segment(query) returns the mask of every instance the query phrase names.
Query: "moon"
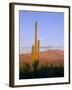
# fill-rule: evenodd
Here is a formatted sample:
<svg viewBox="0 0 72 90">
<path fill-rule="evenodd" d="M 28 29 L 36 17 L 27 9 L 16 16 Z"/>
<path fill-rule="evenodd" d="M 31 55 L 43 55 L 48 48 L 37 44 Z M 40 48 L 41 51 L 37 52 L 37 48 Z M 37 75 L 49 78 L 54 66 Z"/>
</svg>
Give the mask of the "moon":
<svg viewBox="0 0 72 90">
<path fill-rule="evenodd" d="M 41 38 L 42 42 L 44 39 L 42 36 Z"/>
</svg>

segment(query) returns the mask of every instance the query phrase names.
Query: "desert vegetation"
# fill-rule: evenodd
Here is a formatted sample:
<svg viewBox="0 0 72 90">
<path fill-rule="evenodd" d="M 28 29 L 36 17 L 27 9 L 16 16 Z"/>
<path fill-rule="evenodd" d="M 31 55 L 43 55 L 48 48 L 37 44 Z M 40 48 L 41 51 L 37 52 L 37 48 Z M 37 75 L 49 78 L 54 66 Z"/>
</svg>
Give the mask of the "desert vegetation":
<svg viewBox="0 0 72 90">
<path fill-rule="evenodd" d="M 60 77 L 64 77 L 64 51 L 62 50 L 47 50 L 49 51 L 41 52 L 40 52 L 39 56 L 39 60 L 36 60 L 32 61 L 31 58 L 31 53 L 27 54 L 20 54 L 19 61 L 19 78 L 21 79 L 25 79 L 40 78 L 47 78 Z"/>
<path fill-rule="evenodd" d="M 28 62 L 24 64 L 21 66 L 20 67 L 20 68 L 19 72 L 20 70 L 19 74 L 19 78 L 22 79 L 26 79 L 39 78 L 46 78 L 59 77 L 63 77 L 64 75 L 64 68 L 63 64 L 59 63 L 61 64 L 58 64 L 58 66 L 53 64 L 54 63 L 49 63 L 48 61 L 43 64 L 38 60 L 34 60 L 36 61 L 32 62 L 32 64 L 28 63 Z"/>
</svg>

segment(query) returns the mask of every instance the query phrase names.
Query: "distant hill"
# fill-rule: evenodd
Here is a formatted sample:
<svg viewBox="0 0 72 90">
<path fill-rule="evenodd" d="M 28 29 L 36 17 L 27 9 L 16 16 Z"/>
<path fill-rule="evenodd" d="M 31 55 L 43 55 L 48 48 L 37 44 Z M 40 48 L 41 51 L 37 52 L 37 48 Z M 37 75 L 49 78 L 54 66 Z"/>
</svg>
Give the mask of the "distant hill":
<svg viewBox="0 0 72 90">
<path fill-rule="evenodd" d="M 63 64 L 64 62 L 64 50 L 59 50 L 55 49 L 57 50 L 49 50 L 41 52 L 40 51 L 39 58 L 40 62 L 43 63 L 48 62 L 53 63 L 57 64 L 55 63 L 59 63 Z M 20 64 L 24 64 L 26 62 L 32 63 L 31 57 L 31 53 L 27 53 L 29 54 L 20 54 L 19 56 Z"/>
</svg>

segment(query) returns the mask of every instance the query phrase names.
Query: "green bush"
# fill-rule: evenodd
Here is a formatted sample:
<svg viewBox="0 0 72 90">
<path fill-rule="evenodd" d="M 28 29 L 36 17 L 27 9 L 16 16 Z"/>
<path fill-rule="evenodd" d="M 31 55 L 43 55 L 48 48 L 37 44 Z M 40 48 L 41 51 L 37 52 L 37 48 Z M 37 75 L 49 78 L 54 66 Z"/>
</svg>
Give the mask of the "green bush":
<svg viewBox="0 0 72 90">
<path fill-rule="evenodd" d="M 60 66 L 55 66 L 54 68 L 52 62 L 50 66 L 48 66 L 48 62 L 44 63 L 46 64 L 42 64 L 38 61 L 40 60 L 35 60 L 32 64 L 31 66 L 29 63 L 27 63 L 23 66 L 21 67 L 19 71 L 20 71 L 19 74 L 19 78 L 22 79 L 26 79 L 39 78 L 46 78 L 59 77 L 64 77 L 64 68 L 60 63 Z"/>
</svg>

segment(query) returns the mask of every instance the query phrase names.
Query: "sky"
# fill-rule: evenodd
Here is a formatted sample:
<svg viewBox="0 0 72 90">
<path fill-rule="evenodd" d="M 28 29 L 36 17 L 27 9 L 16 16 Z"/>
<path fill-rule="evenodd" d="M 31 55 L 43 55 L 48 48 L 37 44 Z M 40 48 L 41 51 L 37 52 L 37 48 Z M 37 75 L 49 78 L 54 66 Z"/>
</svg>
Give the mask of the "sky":
<svg viewBox="0 0 72 90">
<path fill-rule="evenodd" d="M 24 48 L 27 47 L 32 47 L 32 46 L 34 43 L 34 37 L 35 27 L 35 23 L 37 20 L 38 24 L 38 40 L 40 40 L 40 47 L 44 47 L 53 46 L 51 47 L 56 46 L 64 46 L 64 13 L 62 12 L 52 12 L 36 11 L 28 11 L 20 10 L 19 13 L 19 27 L 20 31 L 19 29 L 20 33 L 20 52 L 24 52 L 27 50 L 24 51 L 23 48 L 24 46 Z"/>
</svg>

